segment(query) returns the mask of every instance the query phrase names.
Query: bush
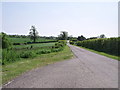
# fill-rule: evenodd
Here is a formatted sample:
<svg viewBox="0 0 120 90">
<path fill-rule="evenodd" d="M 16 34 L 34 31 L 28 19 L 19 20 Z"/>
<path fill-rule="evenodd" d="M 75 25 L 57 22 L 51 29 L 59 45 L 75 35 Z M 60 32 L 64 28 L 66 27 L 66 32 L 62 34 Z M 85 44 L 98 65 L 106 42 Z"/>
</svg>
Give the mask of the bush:
<svg viewBox="0 0 120 90">
<path fill-rule="evenodd" d="M 63 50 L 63 47 L 59 48 L 57 48 L 50 50 L 53 52 L 58 52 Z"/>
<path fill-rule="evenodd" d="M 59 48 L 65 46 L 61 43 L 55 43 L 55 48 Z"/>
<path fill-rule="evenodd" d="M 42 54 L 46 54 L 51 52 L 51 50 L 44 50 L 43 49 Z"/>
<path fill-rule="evenodd" d="M 70 44 L 74 44 L 74 42 L 72 41 L 70 41 Z"/>
<path fill-rule="evenodd" d="M 1 34 L 2 38 L 2 48 L 5 49 L 10 49 L 12 45 L 8 38 L 8 36 L 4 33 Z"/>
<path fill-rule="evenodd" d="M 3 49 L 2 52 L 2 62 L 3 66 L 4 64 L 16 61 L 19 57 L 19 56 L 15 51 L 11 50 Z"/>
<path fill-rule="evenodd" d="M 59 40 L 58 43 L 63 43 L 61 44 L 66 45 L 67 41 L 65 40 Z"/>
<path fill-rule="evenodd" d="M 32 58 L 36 56 L 36 54 L 35 53 L 30 51 L 26 51 L 26 52 L 21 53 L 20 57 L 23 58 Z"/>
<path fill-rule="evenodd" d="M 120 51 L 118 47 L 118 46 L 120 42 L 120 38 L 102 38 L 100 39 L 95 39 L 82 41 L 78 41 L 76 44 L 79 46 L 85 47 L 91 49 L 98 51 L 107 53 L 115 55 L 120 56 Z"/>
<path fill-rule="evenodd" d="M 39 50 L 39 52 L 38 50 L 36 54 L 44 54 L 51 53 L 51 50 Z"/>
<path fill-rule="evenodd" d="M 55 48 L 60 48 L 65 46 L 66 44 L 66 40 L 60 40 L 56 43 L 55 44 Z"/>
</svg>

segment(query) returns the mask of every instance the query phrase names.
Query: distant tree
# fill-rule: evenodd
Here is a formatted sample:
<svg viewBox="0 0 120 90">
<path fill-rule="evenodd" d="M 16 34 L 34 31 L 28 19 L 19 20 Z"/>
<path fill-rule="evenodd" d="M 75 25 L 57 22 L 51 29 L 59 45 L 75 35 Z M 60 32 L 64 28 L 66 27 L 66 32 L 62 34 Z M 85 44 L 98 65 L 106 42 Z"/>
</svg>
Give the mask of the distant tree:
<svg viewBox="0 0 120 90">
<path fill-rule="evenodd" d="M 91 38 L 87 38 L 87 40 L 92 39 L 97 39 L 97 37 L 89 37 Z"/>
<path fill-rule="evenodd" d="M 78 36 L 77 40 L 82 41 L 87 39 L 82 35 L 80 36 Z"/>
<path fill-rule="evenodd" d="M 61 33 L 58 37 L 58 39 L 63 40 L 67 40 L 68 36 L 68 32 L 64 31 L 61 31 Z"/>
<path fill-rule="evenodd" d="M 36 42 L 36 40 L 38 37 L 38 33 L 35 27 L 36 26 L 31 26 L 30 33 L 29 31 L 30 37 L 33 41 L 34 42 Z"/>
<path fill-rule="evenodd" d="M 101 38 L 106 38 L 104 34 L 102 34 L 98 37 Z"/>
<path fill-rule="evenodd" d="M 2 39 L 2 49 L 10 49 L 12 45 L 8 38 L 7 34 L 6 34 L 2 32 L 0 35 L 0 36 Z"/>
<path fill-rule="evenodd" d="M 68 35 L 68 40 L 73 40 L 71 39 L 73 38 L 71 34 L 69 37 Z"/>
</svg>

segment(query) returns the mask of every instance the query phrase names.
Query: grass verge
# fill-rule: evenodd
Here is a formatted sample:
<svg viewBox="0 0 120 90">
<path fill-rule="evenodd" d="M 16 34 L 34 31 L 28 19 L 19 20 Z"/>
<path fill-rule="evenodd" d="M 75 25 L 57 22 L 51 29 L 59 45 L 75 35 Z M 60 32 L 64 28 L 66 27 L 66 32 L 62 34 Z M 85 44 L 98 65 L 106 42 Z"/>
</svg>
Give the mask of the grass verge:
<svg viewBox="0 0 120 90">
<path fill-rule="evenodd" d="M 90 49 L 84 47 L 78 46 L 79 47 L 87 50 L 95 53 L 98 54 L 108 57 L 113 59 L 118 60 L 120 61 L 120 57 L 118 56 L 112 55 L 102 52 L 97 51 Z M 75 44 L 75 46 L 76 46 L 76 45 Z"/>
<path fill-rule="evenodd" d="M 3 65 L 2 70 L 2 84 L 4 84 L 16 77 L 27 71 L 34 69 L 38 67 L 44 66 L 50 64 L 60 61 L 67 59 L 69 59 L 73 57 L 73 55 L 69 47 L 67 46 L 65 46 L 64 50 L 59 52 L 57 52 L 46 54 L 39 55 L 39 56 L 33 59 L 23 59 L 19 61 L 12 63 L 11 63 L 7 65 Z"/>
</svg>

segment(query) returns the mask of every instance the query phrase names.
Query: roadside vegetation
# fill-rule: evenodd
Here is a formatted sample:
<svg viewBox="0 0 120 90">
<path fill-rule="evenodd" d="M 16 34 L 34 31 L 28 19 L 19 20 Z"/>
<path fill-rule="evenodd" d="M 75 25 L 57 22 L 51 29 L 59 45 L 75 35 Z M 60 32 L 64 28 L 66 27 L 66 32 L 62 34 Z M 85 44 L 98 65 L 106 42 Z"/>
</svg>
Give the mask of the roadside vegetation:
<svg viewBox="0 0 120 90">
<path fill-rule="evenodd" d="M 91 51 L 105 56 L 115 59 L 120 60 L 119 58 L 120 56 L 120 48 L 119 50 L 120 37 L 110 38 L 105 38 L 105 36 L 103 35 L 99 36 L 102 38 L 99 38 L 95 37 L 87 39 L 83 38 L 83 35 L 80 39 L 80 36 L 78 40 L 78 38 L 75 40 L 71 40 L 70 43 L 71 44 L 79 46 Z"/>
<path fill-rule="evenodd" d="M 118 53 L 118 43 L 120 42 L 120 38 L 106 38 L 104 39 L 96 39 L 90 40 L 80 41 L 76 42 L 76 45 L 84 47 L 98 51 L 103 52 L 110 54 L 118 56 L 116 55 L 120 55 L 120 53 Z"/>
<path fill-rule="evenodd" d="M 2 44 L 0 44 L 0 50 L 2 55 L 1 55 L 0 59 L 0 63 L 2 67 L 2 84 L 4 84 L 16 77 L 27 71 L 43 66 L 60 61 L 67 59 L 69 59 L 73 57 L 73 55 L 71 51 L 67 45 L 66 46 L 67 40 L 70 40 L 70 44 L 76 45 L 94 52 L 103 55 L 116 59 L 117 59 L 118 56 L 120 56 L 120 52 L 118 44 L 120 43 L 120 38 L 106 38 L 105 35 L 100 35 L 100 38 L 95 37 L 87 38 L 87 39 L 82 35 L 77 38 L 76 37 L 68 36 L 68 32 L 62 31 L 58 37 L 51 36 L 47 37 L 45 36 L 43 37 L 38 35 L 38 31 L 36 30 L 35 26 L 31 26 L 31 27 L 29 35 L 8 35 L 2 32 L 0 35 L 0 36 L 2 39 Z"/>
<path fill-rule="evenodd" d="M 80 46 L 77 47 L 79 47 L 87 50 L 95 53 L 98 54 L 111 58 L 116 60 L 120 60 L 120 56 L 113 55 L 102 52 L 91 49 Z M 76 46 L 77 46 L 77 45 L 76 44 Z"/>
<path fill-rule="evenodd" d="M 2 74 L 2 84 L 4 84 L 11 80 L 17 76 L 21 75 L 23 73 L 28 71 L 32 69 L 34 69 L 38 67 L 44 66 L 50 64 L 60 61 L 72 58 L 73 56 L 72 52 L 71 51 L 68 46 L 65 46 L 63 50 L 58 52 L 54 52 L 45 54 L 41 54 L 34 58 L 26 58 L 28 59 L 23 58 L 20 60 L 16 62 L 5 65 L 3 65 Z"/>
<path fill-rule="evenodd" d="M 30 31 L 29 35 L 7 35 L 7 34 L 2 32 L 0 35 L 0 36 L 2 39 L 2 48 L 0 49 L 2 54 L 1 56 L 2 56 L 0 60 L 0 64 L 2 65 L 2 84 L 4 84 L 11 80 L 17 76 L 18 76 L 25 72 L 35 68 L 43 66 L 59 61 L 67 59 L 70 59 L 73 55 L 71 51 L 67 45 L 66 46 L 68 36 L 67 32 L 62 31 L 60 35 L 57 37 L 51 37 L 53 36 L 47 37 L 41 37 L 39 36 L 37 31 L 35 27 L 36 26 L 32 26 L 30 30 Z"/>
<path fill-rule="evenodd" d="M 16 61 L 21 60 L 23 58 L 33 58 L 41 54 L 45 54 L 53 52 L 58 52 L 63 50 L 66 44 L 66 41 L 62 40 L 57 41 L 59 42 L 53 43 L 48 43 L 36 44 L 26 45 L 14 46 L 9 49 L 3 49 L 2 52 L 2 65 L 3 65 L 15 62 Z"/>
</svg>

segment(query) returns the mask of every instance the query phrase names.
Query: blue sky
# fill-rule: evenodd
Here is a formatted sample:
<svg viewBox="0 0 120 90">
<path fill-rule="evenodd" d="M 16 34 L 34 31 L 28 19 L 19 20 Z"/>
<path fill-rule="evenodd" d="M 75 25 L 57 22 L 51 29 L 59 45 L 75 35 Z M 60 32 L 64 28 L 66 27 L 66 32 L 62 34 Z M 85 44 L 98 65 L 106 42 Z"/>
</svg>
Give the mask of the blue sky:
<svg viewBox="0 0 120 90">
<path fill-rule="evenodd" d="M 117 37 L 118 35 L 118 3 L 116 2 L 71 2 L 3 2 L 2 5 L 2 23 L 3 27 L 2 28 L 3 32 L 5 32 L 9 34 L 23 34 L 27 35 L 29 34 L 29 30 L 31 26 L 31 25 L 35 25 L 40 36 L 56 36 L 60 34 L 60 31 L 66 31 L 70 34 L 68 35 L 77 36 L 83 35 L 86 37 L 92 37 L 97 36 L 101 34 L 105 34 L 108 37 Z"/>
</svg>

